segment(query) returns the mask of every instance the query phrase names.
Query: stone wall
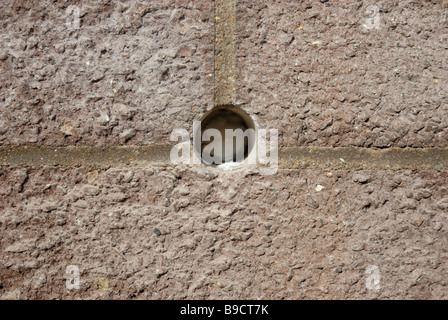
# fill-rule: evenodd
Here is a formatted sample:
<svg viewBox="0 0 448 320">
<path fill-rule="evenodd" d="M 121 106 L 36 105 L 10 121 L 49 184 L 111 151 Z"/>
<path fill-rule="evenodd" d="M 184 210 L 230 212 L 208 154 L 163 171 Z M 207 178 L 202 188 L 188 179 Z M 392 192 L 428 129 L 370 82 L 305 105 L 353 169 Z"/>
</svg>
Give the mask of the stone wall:
<svg viewBox="0 0 448 320">
<path fill-rule="evenodd" d="M 322 299 L 447 299 L 448 285 L 448 173 L 434 171 L 284 170 L 266 177 L 253 170 L 242 172 L 222 172 L 203 166 L 176 166 L 168 164 L 139 167 L 114 167 L 98 170 L 83 167 L 25 166 L 0 168 L 0 299 L 8 299 Z M 0 16 L 0 145 L 48 145 L 67 146 L 168 144 L 173 128 L 189 128 L 214 104 L 214 1 L 37 1 L 3 0 Z M 279 129 L 281 146 L 439 147 L 448 148 L 447 1 L 239 1 L 237 5 L 237 104 L 245 109 L 261 127 Z M 80 288 L 67 289 L 68 265 L 79 269 Z M 379 29 L 369 28 L 367 6 L 378 6 Z M 80 8 L 80 26 L 77 30 L 65 12 L 70 5 Z"/>
</svg>

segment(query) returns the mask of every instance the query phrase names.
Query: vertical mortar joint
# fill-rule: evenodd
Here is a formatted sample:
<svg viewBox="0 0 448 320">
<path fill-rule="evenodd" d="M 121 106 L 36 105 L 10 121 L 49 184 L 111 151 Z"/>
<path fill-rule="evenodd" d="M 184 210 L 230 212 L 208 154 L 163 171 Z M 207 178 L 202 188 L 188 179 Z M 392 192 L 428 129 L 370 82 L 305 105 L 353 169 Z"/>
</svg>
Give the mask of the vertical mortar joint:
<svg viewBox="0 0 448 320">
<path fill-rule="evenodd" d="M 215 106 L 228 105 L 235 105 L 236 97 L 235 89 L 236 67 L 236 0 L 215 0 L 215 26 L 214 59 L 214 76 L 215 84 L 214 88 Z"/>
</svg>

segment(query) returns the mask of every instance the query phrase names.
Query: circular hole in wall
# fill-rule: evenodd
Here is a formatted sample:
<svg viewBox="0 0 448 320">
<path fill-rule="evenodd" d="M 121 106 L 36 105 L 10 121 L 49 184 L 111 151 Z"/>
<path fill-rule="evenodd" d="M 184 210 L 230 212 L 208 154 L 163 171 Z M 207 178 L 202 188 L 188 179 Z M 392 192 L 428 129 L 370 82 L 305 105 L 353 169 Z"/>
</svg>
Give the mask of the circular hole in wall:
<svg viewBox="0 0 448 320">
<path fill-rule="evenodd" d="M 208 165 L 212 165 L 220 167 L 221 165 L 226 166 L 239 164 L 247 158 L 250 153 L 254 151 L 255 139 L 255 125 L 250 116 L 241 109 L 234 106 L 221 106 L 213 109 L 204 116 L 201 121 L 201 138 L 199 138 L 200 144 L 195 145 L 195 150 L 200 156 L 203 162 Z M 220 144 L 221 148 L 211 148 L 211 143 L 214 142 L 215 135 L 211 139 L 208 129 L 214 129 L 219 131 L 221 139 Z M 237 129 L 241 129 L 245 138 L 233 136 L 226 139 L 226 129 L 231 129 L 234 133 L 238 133 Z M 248 138 L 251 131 L 254 138 Z M 216 159 L 220 159 L 220 163 L 215 162 Z M 211 160 L 209 156 L 212 156 L 214 160 Z"/>
</svg>

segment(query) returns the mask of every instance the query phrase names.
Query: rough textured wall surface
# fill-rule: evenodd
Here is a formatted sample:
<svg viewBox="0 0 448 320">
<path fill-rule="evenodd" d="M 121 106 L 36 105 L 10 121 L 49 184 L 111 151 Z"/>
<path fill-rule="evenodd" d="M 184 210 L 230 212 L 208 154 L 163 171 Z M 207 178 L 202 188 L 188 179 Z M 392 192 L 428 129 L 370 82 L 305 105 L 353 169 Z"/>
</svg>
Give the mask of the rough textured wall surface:
<svg viewBox="0 0 448 320">
<path fill-rule="evenodd" d="M 447 298 L 448 242 L 448 175 L 444 173 L 425 173 L 397 172 L 393 176 L 386 172 L 363 172 L 283 171 L 274 176 L 264 177 L 257 174 L 238 175 L 201 169 L 158 167 L 135 171 L 111 169 L 101 172 L 47 167 L 36 169 L 2 169 L 0 178 L 2 195 L 0 228 L 1 266 L 1 298 L 147 298 L 286 299 L 319 298 Z M 81 289 L 69 291 L 65 288 L 66 268 L 70 264 L 80 268 Z M 379 267 L 381 279 L 381 290 L 367 290 L 365 270 L 371 264 Z"/>
<path fill-rule="evenodd" d="M 213 106 L 213 1 L 98 1 L 40 2 L 6 0 L 0 17 L 2 46 L 0 54 L 1 81 L 0 142 L 8 144 L 140 144 L 167 143 L 172 128 L 179 127 L 190 129 L 192 121 L 200 118 L 205 110 Z M 237 30 L 238 100 L 265 127 L 282 129 L 281 143 L 287 145 L 372 146 L 376 147 L 399 146 L 447 146 L 448 126 L 446 115 L 448 111 L 448 68 L 447 64 L 448 32 L 448 1 L 379 1 L 379 30 L 364 27 L 368 2 L 356 1 L 250 1 L 240 0 L 237 9 Z M 67 28 L 65 11 L 69 4 L 79 5 L 81 13 L 80 30 Z"/>
<path fill-rule="evenodd" d="M 0 113 L 0 142 L 4 144 L 77 144 L 82 145 L 143 144 L 166 143 L 173 128 L 191 125 L 199 111 L 213 104 L 213 3 L 209 1 L 106 1 L 27 1 L 4 0 L 0 16 L 0 40 L 2 44 L 0 55 L 0 99 L 2 106 Z M 66 8 L 76 4 L 80 10 L 80 29 L 67 28 Z"/>
<path fill-rule="evenodd" d="M 398 298 L 447 299 L 448 273 L 448 174 L 443 172 L 387 171 L 281 170 L 274 176 L 219 172 L 208 168 L 165 165 L 145 168 L 114 168 L 98 171 L 81 168 L 39 167 L 0 168 L 0 299 L 82 298 L 105 299 L 150 298 L 271 299 L 394 299 Z M 192 122 L 213 106 L 214 13 L 213 1 L 21 1 L 3 0 L 0 18 L 0 145 L 140 145 L 166 143 L 173 128 L 191 128 Z M 388 147 L 386 146 L 447 147 L 447 1 L 378 1 L 380 20 L 379 30 L 363 28 L 369 1 L 239 1 L 237 9 L 237 99 L 261 127 L 281 130 L 281 145 Z M 74 4 L 81 9 L 80 30 L 66 28 L 66 8 Z M 66 267 L 72 265 L 80 267 L 80 289 L 66 289 Z M 368 266 L 377 266 L 380 277 L 379 290 L 369 288 Z"/>
<path fill-rule="evenodd" d="M 448 61 L 447 57 L 448 41 L 448 1 L 295 1 L 291 0 L 273 1 L 261 1 L 239 0 L 238 28 L 239 46 L 238 53 L 240 102 L 246 105 L 251 112 L 257 114 L 261 126 L 283 129 L 282 145 L 312 145 L 381 147 L 396 146 L 427 147 L 448 145 Z M 378 29 L 369 29 L 363 26 L 369 16 L 366 12 L 368 5 L 377 5 L 379 20 Z"/>
</svg>

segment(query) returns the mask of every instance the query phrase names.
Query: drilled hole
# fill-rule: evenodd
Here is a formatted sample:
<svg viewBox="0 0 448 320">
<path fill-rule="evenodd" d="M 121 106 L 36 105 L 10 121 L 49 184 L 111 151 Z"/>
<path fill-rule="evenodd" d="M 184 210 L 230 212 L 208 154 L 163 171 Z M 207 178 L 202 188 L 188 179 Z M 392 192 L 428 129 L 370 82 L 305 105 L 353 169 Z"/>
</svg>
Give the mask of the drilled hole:
<svg viewBox="0 0 448 320">
<path fill-rule="evenodd" d="M 243 162 L 254 148 L 255 126 L 249 115 L 239 108 L 232 106 L 222 106 L 214 109 L 204 116 L 201 122 L 201 142 L 196 152 L 200 152 L 202 161 L 206 164 L 215 166 L 226 165 L 234 165 Z M 208 129 L 215 129 L 219 131 L 221 140 L 220 143 L 221 148 L 211 148 L 211 143 L 214 142 L 215 136 L 210 136 Z M 237 128 L 244 134 L 244 137 L 228 136 L 226 140 L 226 129 L 230 129 L 236 134 L 238 133 Z M 249 138 L 250 132 L 252 130 L 253 139 Z M 208 153 L 213 159 L 207 157 Z M 218 159 L 221 161 L 214 161 Z"/>
</svg>

